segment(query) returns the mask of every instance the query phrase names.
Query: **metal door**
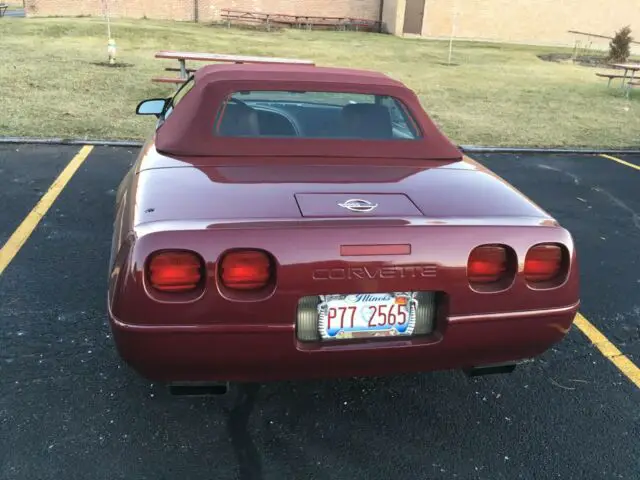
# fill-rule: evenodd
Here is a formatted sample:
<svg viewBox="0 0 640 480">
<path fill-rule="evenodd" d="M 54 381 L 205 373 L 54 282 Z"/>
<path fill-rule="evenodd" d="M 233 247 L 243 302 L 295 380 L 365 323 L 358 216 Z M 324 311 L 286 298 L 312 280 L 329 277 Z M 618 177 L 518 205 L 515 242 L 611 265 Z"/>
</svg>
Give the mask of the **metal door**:
<svg viewBox="0 0 640 480">
<path fill-rule="evenodd" d="M 425 0 L 406 0 L 405 14 L 404 19 L 403 33 L 416 34 L 420 35 L 422 31 L 422 27 L 425 8 Z"/>
</svg>

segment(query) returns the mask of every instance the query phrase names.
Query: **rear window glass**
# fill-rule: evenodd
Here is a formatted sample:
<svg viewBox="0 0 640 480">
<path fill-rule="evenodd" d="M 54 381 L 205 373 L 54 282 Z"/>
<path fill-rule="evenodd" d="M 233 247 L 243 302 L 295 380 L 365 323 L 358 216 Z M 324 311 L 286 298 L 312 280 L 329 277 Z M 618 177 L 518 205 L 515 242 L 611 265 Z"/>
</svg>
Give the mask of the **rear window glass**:
<svg viewBox="0 0 640 480">
<path fill-rule="evenodd" d="M 214 133 L 219 136 L 244 137 L 283 137 L 349 139 L 390 140 L 414 140 L 420 138 L 420 133 L 413 118 L 402 102 L 389 96 L 333 92 L 246 91 L 234 93 L 229 97 L 217 115 Z"/>
</svg>

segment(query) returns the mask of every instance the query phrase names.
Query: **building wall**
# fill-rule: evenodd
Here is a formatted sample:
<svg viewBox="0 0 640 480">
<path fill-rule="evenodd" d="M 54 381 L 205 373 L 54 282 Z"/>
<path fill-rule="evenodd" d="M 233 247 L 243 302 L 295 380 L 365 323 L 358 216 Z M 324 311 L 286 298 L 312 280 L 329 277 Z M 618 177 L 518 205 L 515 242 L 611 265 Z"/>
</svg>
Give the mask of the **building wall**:
<svg viewBox="0 0 640 480">
<path fill-rule="evenodd" d="M 588 39 L 570 34 L 568 29 L 609 36 L 613 36 L 614 31 L 628 24 L 635 30 L 631 33 L 640 41 L 640 0 L 618 0 L 614 3 L 598 0 L 426 0 L 422 32 L 424 37 L 447 38 L 453 33 L 456 38 L 539 44 L 558 44 L 572 46 L 577 37 L 584 43 Z M 210 21 L 219 18 L 220 10 L 226 8 L 251 11 L 300 15 L 318 15 L 342 17 L 358 17 L 374 20 L 379 20 L 380 0 L 121 0 L 108 0 L 111 12 L 115 16 L 184 20 L 195 20 L 194 4 L 199 4 L 198 15 L 200 21 Z M 103 15 L 103 0 L 26 0 L 27 16 L 68 15 Z M 406 0 L 384 0 L 383 19 L 390 34 L 402 35 Z M 609 40 L 594 40 L 594 44 L 605 49 Z"/>
<path fill-rule="evenodd" d="M 385 0 L 383 9 L 382 20 L 385 25 L 387 32 L 393 35 L 402 35 L 404 19 L 404 13 L 406 6 L 406 0 Z"/>
<path fill-rule="evenodd" d="M 194 16 L 193 0 L 169 0 L 165 1 L 149 0 L 108 0 L 109 10 L 113 16 L 120 17 L 142 18 L 144 17 L 160 19 L 192 20 Z M 81 15 L 100 16 L 104 14 L 104 0 L 26 0 L 25 4 L 27 16 L 77 16 Z"/>
<path fill-rule="evenodd" d="M 181 20 L 185 21 L 194 20 L 196 3 L 198 7 L 198 16 L 200 21 L 210 21 L 219 18 L 220 11 L 225 8 L 257 12 L 340 17 L 357 17 L 372 20 L 379 20 L 380 0 L 211 0 L 108 0 L 111 15 L 118 17 L 165 19 Z M 26 0 L 26 11 L 28 16 L 53 16 L 104 15 L 104 0 Z"/>
<path fill-rule="evenodd" d="M 455 19 L 454 36 L 460 38 L 489 40 L 538 44 L 555 44 L 572 45 L 577 36 L 568 33 L 568 29 L 613 37 L 614 32 L 624 26 L 629 25 L 635 31 L 631 33 L 640 40 L 640 0 L 618 0 L 611 2 L 600 0 L 427 0 L 427 4 L 423 35 L 431 37 L 447 37 L 451 34 Z M 600 43 L 606 45 L 609 40 L 601 40 Z"/>
</svg>

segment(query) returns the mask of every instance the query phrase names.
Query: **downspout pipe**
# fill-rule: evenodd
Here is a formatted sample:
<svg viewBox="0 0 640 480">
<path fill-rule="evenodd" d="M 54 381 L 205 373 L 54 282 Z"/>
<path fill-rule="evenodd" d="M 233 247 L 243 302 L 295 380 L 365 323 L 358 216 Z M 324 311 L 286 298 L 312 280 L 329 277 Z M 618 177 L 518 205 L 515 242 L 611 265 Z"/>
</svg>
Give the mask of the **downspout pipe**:
<svg viewBox="0 0 640 480">
<path fill-rule="evenodd" d="M 384 0 L 380 0 L 379 9 L 379 33 L 383 33 L 383 16 L 384 4 Z"/>
<path fill-rule="evenodd" d="M 194 17 L 194 22 L 197 23 L 199 22 L 199 0 L 194 0 L 193 6 L 194 10 L 193 19 Z"/>
</svg>

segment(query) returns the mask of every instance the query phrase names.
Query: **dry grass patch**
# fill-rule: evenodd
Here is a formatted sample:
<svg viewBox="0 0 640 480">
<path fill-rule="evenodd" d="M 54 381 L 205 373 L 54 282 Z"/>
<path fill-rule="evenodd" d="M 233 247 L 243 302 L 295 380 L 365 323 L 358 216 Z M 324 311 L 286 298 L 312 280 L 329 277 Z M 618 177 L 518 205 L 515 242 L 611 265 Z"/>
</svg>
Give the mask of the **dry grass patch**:
<svg viewBox="0 0 640 480">
<path fill-rule="evenodd" d="M 134 116 L 135 105 L 142 99 L 171 93 L 173 87 L 153 84 L 150 77 L 164 74 L 163 68 L 174 64 L 152 58 L 156 50 L 167 49 L 278 56 L 313 59 L 320 65 L 346 66 L 379 70 L 405 82 L 418 93 L 424 106 L 446 133 L 458 144 L 522 145 L 527 146 L 638 146 L 640 142 L 640 91 L 628 102 L 618 88 L 607 89 L 605 80 L 595 77 L 593 68 L 541 61 L 536 55 L 563 50 L 552 48 L 465 42 L 456 43 L 454 54 L 455 66 L 446 66 L 448 46 L 446 42 L 398 38 L 385 35 L 349 32 L 314 32 L 287 30 L 272 33 L 174 22 L 116 20 L 113 28 L 119 52 L 118 61 L 132 65 L 126 68 L 109 68 L 97 65 L 106 60 L 106 25 L 102 19 L 6 19 L 0 23 L 3 52 L 0 79 L 3 90 L 3 114 L 0 118 L 0 136 L 76 137 L 142 139 L 153 126 L 153 120 Z"/>
</svg>

